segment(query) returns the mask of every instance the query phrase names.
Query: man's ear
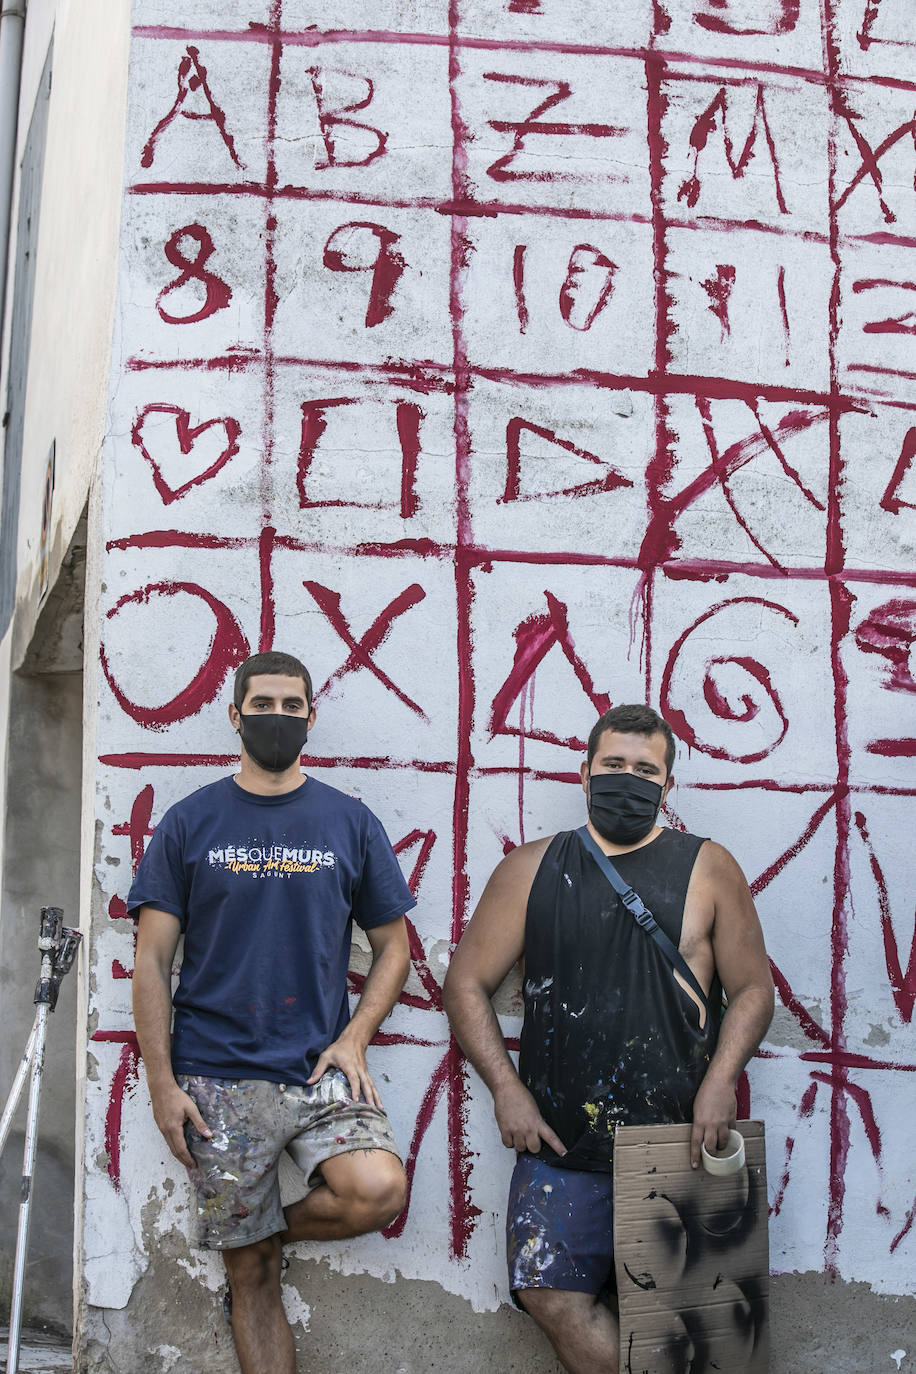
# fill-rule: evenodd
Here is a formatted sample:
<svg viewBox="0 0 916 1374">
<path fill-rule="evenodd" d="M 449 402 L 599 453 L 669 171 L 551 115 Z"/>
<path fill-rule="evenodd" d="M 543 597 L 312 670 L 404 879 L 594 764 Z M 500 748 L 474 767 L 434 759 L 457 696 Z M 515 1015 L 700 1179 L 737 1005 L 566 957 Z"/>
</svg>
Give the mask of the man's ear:
<svg viewBox="0 0 916 1374">
<path fill-rule="evenodd" d="M 663 789 L 662 806 L 666 801 L 671 789 L 675 784 L 675 778 L 673 774 L 669 774 Z"/>
<path fill-rule="evenodd" d="M 581 764 L 580 773 L 581 784 L 584 792 L 588 795 L 589 785 L 589 766 L 587 760 Z"/>
<path fill-rule="evenodd" d="M 316 709 L 314 705 L 312 705 L 308 717 L 308 729 L 310 733 L 314 726 L 316 718 Z"/>
<path fill-rule="evenodd" d="M 239 729 L 240 721 L 240 713 L 234 703 L 230 703 L 228 707 L 228 713 L 229 719 L 233 727 L 236 731 Z"/>
</svg>

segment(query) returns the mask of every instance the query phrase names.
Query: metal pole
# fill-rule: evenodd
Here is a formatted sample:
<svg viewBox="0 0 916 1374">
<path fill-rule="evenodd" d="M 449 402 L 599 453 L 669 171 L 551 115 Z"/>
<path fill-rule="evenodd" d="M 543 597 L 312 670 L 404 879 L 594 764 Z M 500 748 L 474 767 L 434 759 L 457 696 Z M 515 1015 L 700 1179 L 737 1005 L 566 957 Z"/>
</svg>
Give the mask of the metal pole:
<svg viewBox="0 0 916 1374">
<path fill-rule="evenodd" d="M 44 1062 L 48 1015 L 55 1009 L 61 981 L 73 964 L 82 938 L 78 931 L 63 927 L 63 912 L 59 907 L 41 908 L 41 919 L 38 945 L 41 953 L 40 977 L 35 989 L 34 1002 L 37 1008 L 35 1020 L 0 1127 L 0 1150 L 4 1142 L 31 1062 L 31 1075 L 26 1127 L 20 1204 L 13 1278 L 7 1366 L 5 1374 L 18 1374 L 21 1337 L 24 1273 L 27 1254 L 33 1178 L 36 1153 L 41 1080 Z"/>
<path fill-rule="evenodd" d="M 37 1033 L 37 1014 L 31 1031 L 0 1122 L 0 1155 L 2 1153 L 32 1060 Z"/>
<path fill-rule="evenodd" d="M 16 1249 L 14 1265 L 7 1368 L 6 1374 L 17 1374 L 19 1367 L 23 1297 L 24 1273 L 27 1255 L 34 1166 L 36 1151 L 40 1093 L 49 1007 L 48 1003 L 41 1003 L 38 1008 L 36 1019 L 36 1030 L 25 1138 L 21 1200 L 19 1210 Z"/>
</svg>

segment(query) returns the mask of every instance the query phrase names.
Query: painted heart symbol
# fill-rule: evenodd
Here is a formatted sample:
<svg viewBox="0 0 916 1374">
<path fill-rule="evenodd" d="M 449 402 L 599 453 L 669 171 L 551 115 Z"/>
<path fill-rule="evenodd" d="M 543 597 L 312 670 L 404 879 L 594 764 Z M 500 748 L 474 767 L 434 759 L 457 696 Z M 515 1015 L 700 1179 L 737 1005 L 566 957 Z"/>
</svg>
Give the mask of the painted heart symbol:
<svg viewBox="0 0 916 1374">
<path fill-rule="evenodd" d="M 167 505 L 179 499 L 194 487 L 202 484 L 215 475 L 239 450 L 240 423 L 232 417 L 213 418 L 195 426 L 191 425 L 189 412 L 177 406 L 161 403 L 153 403 L 141 410 L 132 426 L 131 437 L 133 445 L 138 448 L 152 469 L 153 481 L 163 503 Z M 207 458 L 212 458 L 208 466 L 178 486 L 174 486 L 165 480 L 160 464 L 151 453 L 144 436 L 147 422 L 153 416 L 174 417 L 174 436 L 178 440 L 179 460 L 191 454 L 198 440 L 212 430 L 223 429 L 224 443 L 220 452 L 213 459 L 214 445 L 213 440 L 202 440 L 201 448 Z M 170 427 L 164 427 L 168 431 L 162 436 L 158 436 L 160 457 L 163 458 L 163 449 L 174 448 L 174 440 Z M 169 460 L 170 469 L 176 465 L 176 456 L 173 452 Z"/>
</svg>

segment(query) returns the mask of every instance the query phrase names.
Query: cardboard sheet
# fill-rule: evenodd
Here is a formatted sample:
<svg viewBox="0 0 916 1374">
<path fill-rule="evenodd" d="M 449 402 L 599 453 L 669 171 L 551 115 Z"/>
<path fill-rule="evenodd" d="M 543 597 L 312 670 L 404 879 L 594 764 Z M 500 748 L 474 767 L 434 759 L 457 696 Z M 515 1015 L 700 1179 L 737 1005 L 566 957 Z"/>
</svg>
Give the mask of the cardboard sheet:
<svg viewBox="0 0 916 1374">
<path fill-rule="evenodd" d="M 689 1166 L 690 1125 L 619 1128 L 615 1143 L 614 1190 L 614 1237 L 621 1334 L 620 1370 L 622 1374 L 761 1374 L 768 1369 L 768 1223 L 764 1127 L 760 1121 L 743 1121 L 736 1126 L 745 1139 L 746 1165 L 730 1177 L 717 1177 Z"/>
</svg>

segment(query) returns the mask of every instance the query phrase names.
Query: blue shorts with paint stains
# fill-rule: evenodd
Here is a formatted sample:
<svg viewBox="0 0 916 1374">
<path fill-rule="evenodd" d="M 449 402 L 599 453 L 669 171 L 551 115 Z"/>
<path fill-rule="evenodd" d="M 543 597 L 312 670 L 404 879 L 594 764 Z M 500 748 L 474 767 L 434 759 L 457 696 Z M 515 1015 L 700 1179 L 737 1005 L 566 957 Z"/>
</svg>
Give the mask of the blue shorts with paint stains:
<svg viewBox="0 0 916 1374">
<path fill-rule="evenodd" d="M 321 1183 L 321 1162 L 337 1155 L 358 1150 L 382 1150 L 399 1155 L 390 1124 L 384 1111 L 350 1097 L 348 1080 L 342 1071 L 330 1068 L 314 1086 L 285 1085 L 263 1080 L 226 1080 L 178 1074 L 179 1086 L 191 1096 L 214 1135 L 205 1139 L 186 1121 L 185 1137 L 196 1166 L 188 1171 L 196 1192 L 197 1210 L 196 1244 L 203 1249 L 234 1248 L 256 1242 L 285 1229 L 278 1177 L 279 1156 L 285 1150 L 301 1171 L 309 1188 Z"/>
<path fill-rule="evenodd" d="M 556 1168 L 532 1154 L 520 1153 L 511 1179 L 507 1219 L 507 1253 L 510 1288 L 514 1298 L 519 1289 L 546 1288 L 599 1294 L 605 1287 L 613 1287 L 613 1174 Z"/>
</svg>

